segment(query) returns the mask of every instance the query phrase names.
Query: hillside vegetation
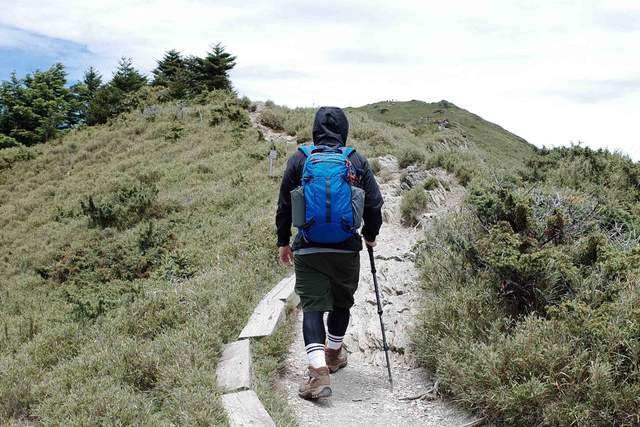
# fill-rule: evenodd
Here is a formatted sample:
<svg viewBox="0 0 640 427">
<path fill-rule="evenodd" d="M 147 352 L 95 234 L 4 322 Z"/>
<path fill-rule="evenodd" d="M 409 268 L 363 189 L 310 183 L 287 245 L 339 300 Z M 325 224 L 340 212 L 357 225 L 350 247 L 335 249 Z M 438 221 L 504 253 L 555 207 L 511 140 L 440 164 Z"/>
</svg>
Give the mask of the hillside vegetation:
<svg viewBox="0 0 640 427">
<path fill-rule="evenodd" d="M 535 147 L 520 137 L 484 119 L 445 100 L 431 103 L 415 100 L 406 102 L 388 101 L 375 103 L 351 109 L 352 111 L 365 112 L 372 119 L 395 126 L 408 127 L 414 134 L 429 133 L 439 129 L 436 138 L 436 142 L 445 145 L 456 145 L 471 143 L 477 149 L 477 153 L 482 162 L 487 162 L 491 167 L 506 168 L 518 168 L 534 155 Z"/>
<path fill-rule="evenodd" d="M 621 154 L 575 146 L 550 150 L 536 148 L 509 132 L 447 102 L 429 103 L 415 102 L 382 102 L 349 110 L 354 145 L 370 156 L 394 154 L 403 167 L 411 165 L 420 169 L 443 167 L 456 175 L 469 192 L 461 212 L 437 223 L 417 247 L 425 292 L 425 305 L 414 338 L 421 361 L 439 378 L 440 391 L 498 425 L 572 425 L 631 426 L 640 424 L 640 251 L 640 166 Z M 267 118 L 289 133 L 306 136 L 308 112 L 275 107 Z M 403 217 L 410 224 L 429 203 L 422 188 L 414 187 L 403 194 Z"/>
<path fill-rule="evenodd" d="M 28 148 L 18 147 L 0 150 L 0 277 L 0 421 L 30 419 L 46 425 L 83 424 L 155 425 L 160 424 L 197 425 L 225 424 L 225 417 L 217 398 L 214 371 L 221 345 L 235 338 L 260 297 L 285 273 L 277 264 L 272 225 L 278 182 L 267 178 L 267 148 L 249 124 L 248 115 L 230 94 L 214 91 L 194 104 L 174 103 L 157 104 L 151 97 L 148 104 L 105 125 L 71 131 L 63 139 Z M 276 144 L 284 156 L 285 144 Z"/>
<path fill-rule="evenodd" d="M 420 264 L 427 293 L 421 322 L 415 337 L 423 363 L 440 377 L 440 388 L 465 406 L 502 425 L 603 426 L 632 426 L 640 424 L 640 255 L 640 167 L 621 155 L 579 147 L 542 150 L 520 173 L 474 178 L 470 185 L 464 210 L 430 230 L 421 248 Z"/>
<path fill-rule="evenodd" d="M 267 145 L 249 123 L 248 102 L 218 90 L 188 100 L 158 102 L 162 90 L 144 87 L 129 112 L 98 126 L 65 131 L 65 136 L 33 147 L 15 146 L 0 150 L 0 274 L 4 282 L 0 294 L 0 420 L 7 423 L 34 422 L 45 424 L 137 424 L 218 425 L 227 423 L 215 387 L 215 366 L 223 344 L 234 339 L 259 299 L 286 271 L 276 264 L 273 218 L 279 181 L 267 178 Z M 416 249 L 426 298 L 414 339 L 421 362 L 439 377 L 440 391 L 498 425 L 639 425 L 640 389 L 640 246 L 640 166 L 621 155 L 579 147 L 539 150 L 509 132 L 447 102 L 433 104 L 385 102 L 349 109 L 350 143 L 370 158 L 373 170 L 385 179 L 374 156 L 395 155 L 401 166 L 419 170 L 440 167 L 452 173 L 468 190 L 462 211 L 436 223 Z M 257 389 L 272 416 L 281 423 L 290 422 L 285 403 L 271 385 L 280 367 L 290 331 L 257 344 Z M 268 102 L 258 119 L 269 128 L 286 132 L 302 142 L 310 141 L 313 109 L 291 109 Z M 431 202 L 423 190 L 449 184 L 431 180 L 403 192 L 403 221 L 412 225 Z M 276 172 L 296 146 L 275 141 L 279 156 Z"/>
</svg>

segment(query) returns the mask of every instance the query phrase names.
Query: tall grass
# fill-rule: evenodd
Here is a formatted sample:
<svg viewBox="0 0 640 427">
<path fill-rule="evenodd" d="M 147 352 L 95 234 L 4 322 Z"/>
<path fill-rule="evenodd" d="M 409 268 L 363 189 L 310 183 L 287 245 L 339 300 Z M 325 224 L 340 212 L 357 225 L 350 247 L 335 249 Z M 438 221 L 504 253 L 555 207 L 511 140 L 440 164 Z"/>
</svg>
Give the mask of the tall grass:
<svg viewBox="0 0 640 427">
<path fill-rule="evenodd" d="M 207 425 L 227 423 L 218 400 L 214 372 L 221 345 L 235 338 L 259 299 L 284 271 L 277 266 L 272 224 L 278 183 L 266 178 L 268 148 L 247 125 L 246 113 L 237 108 L 233 96 L 215 92 L 201 104 L 189 106 L 166 104 L 124 115 L 107 125 L 77 130 L 56 142 L 28 149 L 29 154 L 0 171 L 0 225 L 2 229 L 0 267 L 3 283 L 0 295 L 0 421 L 27 419 L 47 425 L 74 424 L 156 424 Z"/>
<path fill-rule="evenodd" d="M 640 208 L 639 165 L 617 155 L 575 147 L 552 150 L 534 158 L 520 176 L 495 175 L 492 181 L 473 179 L 465 210 L 436 225 L 421 245 L 420 264 L 427 296 L 415 339 L 422 362 L 439 376 L 441 389 L 469 408 L 501 425 L 557 425 L 630 426 L 640 424 L 638 400 L 640 389 L 640 347 L 637 340 L 640 329 L 640 242 L 636 212 Z"/>
</svg>

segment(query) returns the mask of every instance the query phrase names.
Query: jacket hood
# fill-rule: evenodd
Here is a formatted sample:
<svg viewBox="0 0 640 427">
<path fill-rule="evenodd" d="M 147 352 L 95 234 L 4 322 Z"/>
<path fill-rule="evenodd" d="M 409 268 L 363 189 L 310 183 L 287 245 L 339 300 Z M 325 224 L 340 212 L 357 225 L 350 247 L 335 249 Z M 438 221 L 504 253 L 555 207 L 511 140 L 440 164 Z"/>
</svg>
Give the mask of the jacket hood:
<svg viewBox="0 0 640 427">
<path fill-rule="evenodd" d="M 345 146 L 347 139 L 349 126 L 347 118 L 343 110 L 337 107 L 320 107 L 315 115 L 312 134 L 314 145 L 321 145 Z"/>
</svg>

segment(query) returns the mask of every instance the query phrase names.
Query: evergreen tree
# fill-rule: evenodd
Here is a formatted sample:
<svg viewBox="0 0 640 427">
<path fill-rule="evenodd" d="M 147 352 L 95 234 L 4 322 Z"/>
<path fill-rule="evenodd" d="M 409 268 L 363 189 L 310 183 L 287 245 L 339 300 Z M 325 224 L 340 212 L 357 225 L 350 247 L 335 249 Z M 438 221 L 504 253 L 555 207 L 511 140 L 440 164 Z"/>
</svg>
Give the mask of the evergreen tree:
<svg viewBox="0 0 640 427">
<path fill-rule="evenodd" d="M 175 82 L 186 69 L 186 64 L 180 53 L 177 50 L 173 49 L 166 52 L 163 58 L 157 62 L 157 66 L 151 73 L 155 76 L 151 84 L 155 86 L 163 86 L 168 87 L 173 82 Z"/>
<path fill-rule="evenodd" d="M 70 109 L 68 119 L 70 127 L 71 126 L 87 122 L 87 116 L 90 105 L 102 85 L 102 77 L 92 66 L 84 72 L 83 81 L 75 84 L 70 87 L 71 101 Z"/>
<path fill-rule="evenodd" d="M 222 45 L 218 43 L 210 50 L 204 58 L 197 58 L 194 65 L 195 76 L 198 83 L 208 90 L 221 89 L 231 90 L 232 86 L 229 78 L 228 73 L 235 65 L 235 61 L 236 57 L 228 53 Z"/>
<path fill-rule="evenodd" d="M 44 142 L 54 137 L 60 129 L 68 126 L 68 120 L 71 98 L 69 90 L 65 87 L 66 81 L 66 73 L 62 64 L 58 63 L 46 71 L 36 71 L 32 74 L 28 74 L 24 79 L 18 79 L 13 73 L 9 81 L 2 82 L 0 86 L 0 131 L 5 134 L 26 145 L 31 145 Z"/>
<path fill-rule="evenodd" d="M 18 102 L 18 100 L 21 96 L 22 89 L 21 82 L 16 76 L 15 72 L 12 72 L 9 81 L 3 81 L 0 87 L 0 133 L 8 136 L 13 128 L 13 110 Z"/>
<path fill-rule="evenodd" d="M 123 101 L 126 93 L 114 86 L 109 84 L 99 88 L 89 104 L 86 115 L 86 124 L 91 125 L 106 123 L 108 119 L 117 115 L 122 112 Z"/>
<path fill-rule="evenodd" d="M 147 78 L 134 68 L 131 58 L 122 57 L 110 83 L 114 87 L 125 93 L 137 91 L 139 89 L 147 83 Z"/>
<path fill-rule="evenodd" d="M 186 69 L 184 75 L 184 80 L 187 87 L 190 95 L 196 95 L 202 92 L 208 90 L 204 82 L 204 78 L 202 77 L 201 72 L 200 62 L 202 59 L 193 55 L 185 58 L 185 63 Z"/>
<path fill-rule="evenodd" d="M 83 82 L 86 88 L 88 98 L 91 99 L 95 94 L 102 84 L 102 75 L 98 72 L 91 66 L 85 71 L 84 75 Z"/>
</svg>

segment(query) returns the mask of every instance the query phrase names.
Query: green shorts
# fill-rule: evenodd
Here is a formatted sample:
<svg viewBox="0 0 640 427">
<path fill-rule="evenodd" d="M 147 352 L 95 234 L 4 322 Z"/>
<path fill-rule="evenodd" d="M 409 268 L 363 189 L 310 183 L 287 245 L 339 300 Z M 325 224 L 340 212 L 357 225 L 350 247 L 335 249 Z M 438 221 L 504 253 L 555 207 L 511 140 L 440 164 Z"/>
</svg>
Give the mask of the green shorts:
<svg viewBox="0 0 640 427">
<path fill-rule="evenodd" d="M 294 262 L 296 279 L 295 290 L 300 299 L 303 312 L 346 310 L 350 309 L 354 303 L 354 295 L 358 287 L 360 266 L 360 252 L 334 253 L 328 253 L 314 253 L 294 256 Z"/>
</svg>

